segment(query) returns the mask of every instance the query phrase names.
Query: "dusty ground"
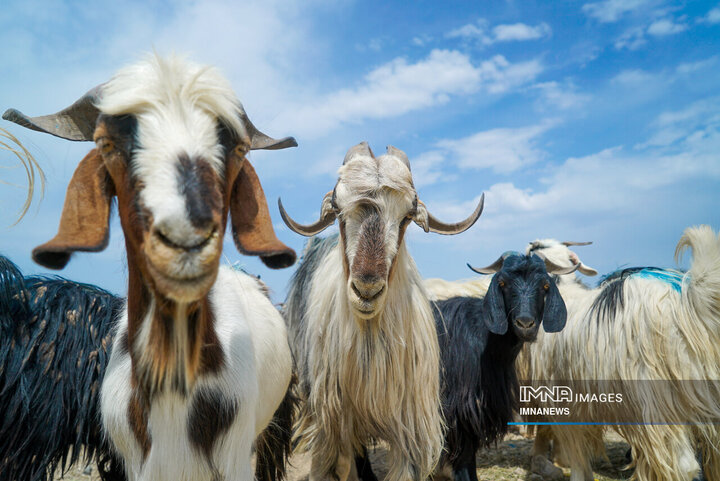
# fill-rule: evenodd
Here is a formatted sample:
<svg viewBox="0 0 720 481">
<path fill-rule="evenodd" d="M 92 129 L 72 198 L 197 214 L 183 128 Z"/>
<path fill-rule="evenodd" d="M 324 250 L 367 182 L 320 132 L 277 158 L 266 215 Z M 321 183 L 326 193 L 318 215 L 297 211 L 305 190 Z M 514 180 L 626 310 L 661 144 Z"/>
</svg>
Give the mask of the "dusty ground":
<svg viewBox="0 0 720 481">
<path fill-rule="evenodd" d="M 529 465 L 530 461 L 529 455 L 533 440 L 514 434 L 509 434 L 497 448 L 479 451 L 477 457 L 478 473 L 478 479 L 482 481 L 499 481 L 522 480 L 530 481 Z M 619 437 L 611 435 L 606 440 L 606 449 L 610 463 L 602 461 L 594 465 L 595 479 L 599 481 L 617 481 L 629 478 L 631 471 L 622 471 L 625 461 L 625 453 L 628 447 Z M 291 459 L 292 466 L 289 472 L 289 481 L 307 481 L 307 473 L 309 469 L 309 461 L 306 455 L 298 455 Z M 56 477 L 56 479 L 64 479 L 68 481 L 100 481 L 94 466 L 91 475 L 83 475 L 83 468 L 76 468 L 67 473 L 64 478 Z M 384 448 L 378 448 L 370 454 L 374 470 L 380 480 L 385 473 L 383 464 Z M 565 476 L 569 478 L 569 470 L 564 469 Z"/>
</svg>

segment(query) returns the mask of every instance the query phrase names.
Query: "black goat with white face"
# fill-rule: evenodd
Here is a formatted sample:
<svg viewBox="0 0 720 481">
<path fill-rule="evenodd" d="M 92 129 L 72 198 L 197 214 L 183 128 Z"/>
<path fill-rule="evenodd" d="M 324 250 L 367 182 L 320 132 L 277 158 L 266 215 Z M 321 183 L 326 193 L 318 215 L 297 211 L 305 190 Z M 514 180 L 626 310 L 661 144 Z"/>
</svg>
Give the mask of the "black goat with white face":
<svg viewBox="0 0 720 481">
<path fill-rule="evenodd" d="M 493 265 L 480 269 L 471 268 L 476 272 L 486 274 L 495 273 L 485 297 L 456 297 L 432 303 L 441 355 L 441 391 L 443 412 L 447 427 L 444 455 L 437 468 L 436 476 L 451 467 L 455 481 L 477 481 L 475 455 L 478 447 L 490 445 L 504 435 L 516 409 L 519 389 L 514 362 L 523 344 L 535 340 L 541 323 L 547 333 L 560 331 L 566 323 L 566 307 L 550 274 L 566 273 L 578 268 L 563 268 L 543 262 L 539 257 L 510 252 L 503 255 Z M 359 476 L 366 481 L 374 479 L 365 459 L 358 458 Z"/>
</svg>

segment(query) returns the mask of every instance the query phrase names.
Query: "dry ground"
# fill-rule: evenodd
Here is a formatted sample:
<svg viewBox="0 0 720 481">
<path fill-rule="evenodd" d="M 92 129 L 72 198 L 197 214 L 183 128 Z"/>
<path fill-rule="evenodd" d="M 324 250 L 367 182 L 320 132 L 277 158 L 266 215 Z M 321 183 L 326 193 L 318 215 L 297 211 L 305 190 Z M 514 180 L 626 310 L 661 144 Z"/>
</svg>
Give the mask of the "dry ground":
<svg viewBox="0 0 720 481">
<path fill-rule="evenodd" d="M 515 434 L 510 434 L 495 448 L 479 451 L 477 457 L 477 468 L 478 479 L 482 481 L 505 481 L 516 480 L 533 481 L 529 472 L 531 440 Z M 606 439 L 606 449 L 610 462 L 600 461 L 594 465 L 596 481 L 617 481 L 629 478 L 631 471 L 623 471 L 627 446 L 620 438 L 611 434 Z M 307 481 L 307 475 L 309 468 L 309 461 L 306 455 L 296 455 L 291 460 L 292 466 L 289 473 L 289 481 Z M 68 481 L 99 481 L 97 470 L 93 467 L 91 475 L 83 475 L 83 468 L 76 468 L 67 473 L 64 478 L 56 477 Z M 377 448 L 371 453 L 372 467 L 380 480 L 385 474 L 383 462 L 385 452 L 383 448 Z M 569 478 L 569 470 L 564 469 L 565 476 Z"/>
</svg>

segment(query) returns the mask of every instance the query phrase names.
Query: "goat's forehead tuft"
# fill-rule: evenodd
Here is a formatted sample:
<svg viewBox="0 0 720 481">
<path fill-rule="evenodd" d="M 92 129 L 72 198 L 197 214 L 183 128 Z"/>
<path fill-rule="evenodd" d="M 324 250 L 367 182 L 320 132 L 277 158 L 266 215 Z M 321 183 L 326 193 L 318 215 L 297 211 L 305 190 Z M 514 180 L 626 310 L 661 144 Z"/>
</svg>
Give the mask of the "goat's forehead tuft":
<svg viewBox="0 0 720 481">
<path fill-rule="evenodd" d="M 409 195 L 414 198 L 415 194 L 411 173 L 403 161 L 394 156 L 385 155 L 375 158 L 368 155 L 355 155 L 340 168 L 338 173 L 339 177 L 338 185 L 351 194 L 356 195 L 372 192 L 378 192 L 384 189 L 388 189 Z"/>
<path fill-rule="evenodd" d="M 102 88 L 102 94 L 97 106 L 100 111 L 109 115 L 132 114 L 138 116 L 156 113 L 162 116 L 172 115 L 184 109 L 197 109 L 219 120 L 240 137 L 246 138 L 247 133 L 239 115 L 242 108 L 229 83 L 216 68 L 196 64 L 176 55 L 172 55 L 164 58 L 157 55 L 150 55 L 141 61 L 119 70 Z"/>
</svg>

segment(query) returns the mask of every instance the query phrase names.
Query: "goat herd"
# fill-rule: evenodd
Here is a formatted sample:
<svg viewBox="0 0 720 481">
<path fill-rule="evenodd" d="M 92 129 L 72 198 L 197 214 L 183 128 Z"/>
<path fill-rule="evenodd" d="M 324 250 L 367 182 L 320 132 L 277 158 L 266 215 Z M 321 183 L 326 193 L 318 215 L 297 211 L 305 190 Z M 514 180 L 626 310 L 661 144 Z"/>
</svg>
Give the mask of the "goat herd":
<svg viewBox="0 0 720 481">
<path fill-rule="evenodd" d="M 0 480 L 46 480 L 84 456 L 96 461 L 103 480 L 252 480 L 252 454 L 258 480 L 281 481 L 291 451 L 307 450 L 311 460 L 309 480 L 375 479 L 366 449 L 378 441 L 387 444 L 388 481 L 421 480 L 446 476 L 465 481 L 476 480 L 475 452 L 500 440 L 518 416 L 520 381 L 572 381 L 575 388 L 604 380 L 623 392 L 622 404 L 572 403 L 575 420 L 622 417 L 634 422 L 569 423 L 548 414 L 537 431 L 533 454 L 543 460 L 551 454 L 571 467 L 571 480 L 592 480 L 591 458 L 603 455 L 602 431 L 612 427 L 630 444 L 635 479 L 679 481 L 720 476 L 720 342 L 720 239 L 708 226 L 687 229 L 677 248 L 693 250 L 689 272 L 641 268 L 612 273 L 595 289 L 586 288 L 572 273 L 598 274 L 568 248 L 579 244 L 546 240 L 531 242 L 525 254 L 509 251 L 478 273 L 495 275 L 465 282 L 422 280 L 403 237 L 411 220 L 426 232 L 453 235 L 469 229 L 481 215 L 484 197 L 467 220 L 449 224 L 436 219 L 417 196 L 407 155 L 393 146 L 377 157 L 365 142 L 349 149 L 334 187 L 323 197 L 318 221 L 307 226 L 294 221 L 279 202 L 280 215 L 292 231 L 310 238 L 337 222 L 340 234 L 310 239 L 280 311 L 270 301 L 266 287 L 254 276 L 219 264 L 228 216 L 238 251 L 259 257 L 270 268 L 290 267 L 296 254 L 276 238 L 260 181 L 246 155 L 252 149 L 281 149 L 296 145 L 294 138 L 272 139 L 254 127 L 228 84 L 216 71 L 178 58 L 152 57 L 125 69 L 58 114 L 32 118 L 10 109 L 3 117 L 30 129 L 72 140 L 95 141 L 95 147 L 80 161 L 69 184 L 57 236 L 32 251 L 34 261 L 48 268 L 62 269 L 75 251 L 97 252 L 108 246 L 110 210 L 115 199 L 127 248 L 128 294 L 123 300 L 96 287 L 58 278 L 24 277 L 7 258 L 0 258 Z"/>
</svg>

